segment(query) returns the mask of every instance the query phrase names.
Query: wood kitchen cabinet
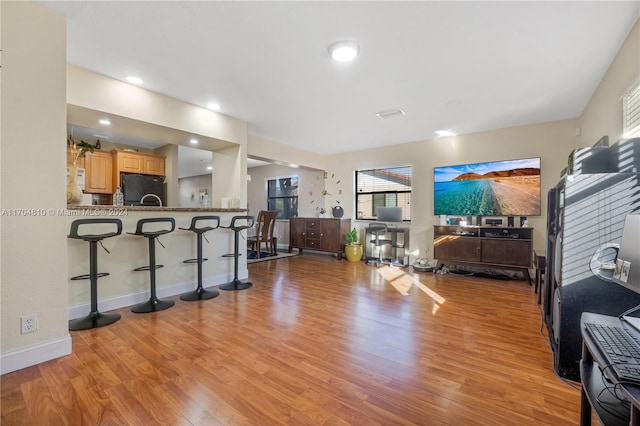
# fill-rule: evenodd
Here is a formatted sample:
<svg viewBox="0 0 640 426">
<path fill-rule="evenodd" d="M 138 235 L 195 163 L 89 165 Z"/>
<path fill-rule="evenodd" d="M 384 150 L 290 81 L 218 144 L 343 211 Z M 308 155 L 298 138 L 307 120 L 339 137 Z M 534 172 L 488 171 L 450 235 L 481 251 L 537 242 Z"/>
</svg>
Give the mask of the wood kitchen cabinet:
<svg viewBox="0 0 640 426">
<path fill-rule="evenodd" d="M 121 150 L 114 150 L 112 152 L 118 172 L 131 173 L 146 174 L 160 176 L 165 176 L 165 157 L 151 154 L 134 152 Z"/>
<path fill-rule="evenodd" d="M 351 224 L 350 219 L 336 218 L 293 218 L 289 220 L 290 226 L 290 233 L 289 252 L 291 253 L 293 248 L 297 248 L 301 254 L 304 249 L 332 252 L 337 254 L 338 260 L 341 260 L 346 242 L 346 233 L 350 230 Z"/>
<path fill-rule="evenodd" d="M 500 269 L 522 271 L 527 281 L 532 284 L 528 269 L 532 266 L 533 252 L 533 228 L 504 227 L 452 226 L 434 226 L 434 256 L 438 261 L 436 271 L 445 264 L 454 265 L 459 264 L 463 265 L 484 266 Z"/>
<path fill-rule="evenodd" d="M 113 174 L 112 163 L 112 157 L 110 153 L 98 150 L 94 150 L 93 153 L 87 152 L 84 159 L 86 172 L 85 179 L 85 193 L 91 193 L 112 194 L 114 190 L 113 185 L 112 172 Z"/>
<path fill-rule="evenodd" d="M 120 179 L 120 173 L 131 173 L 152 175 L 159 176 L 165 176 L 165 157 L 151 154 L 120 150 L 111 150 L 113 161 L 113 177 L 114 187 L 121 186 Z"/>
</svg>

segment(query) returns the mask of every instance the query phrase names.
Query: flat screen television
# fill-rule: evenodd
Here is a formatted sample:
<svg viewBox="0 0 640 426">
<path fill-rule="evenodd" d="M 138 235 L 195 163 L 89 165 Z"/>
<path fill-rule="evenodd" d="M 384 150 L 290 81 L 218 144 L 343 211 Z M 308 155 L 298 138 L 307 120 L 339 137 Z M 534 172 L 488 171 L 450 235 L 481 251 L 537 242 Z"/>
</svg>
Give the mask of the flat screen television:
<svg viewBox="0 0 640 426">
<path fill-rule="evenodd" d="M 434 215 L 453 215 L 468 216 L 472 215 L 489 216 L 536 216 L 541 214 L 540 158 L 532 158 L 478 163 L 438 167 L 434 167 Z"/>
</svg>

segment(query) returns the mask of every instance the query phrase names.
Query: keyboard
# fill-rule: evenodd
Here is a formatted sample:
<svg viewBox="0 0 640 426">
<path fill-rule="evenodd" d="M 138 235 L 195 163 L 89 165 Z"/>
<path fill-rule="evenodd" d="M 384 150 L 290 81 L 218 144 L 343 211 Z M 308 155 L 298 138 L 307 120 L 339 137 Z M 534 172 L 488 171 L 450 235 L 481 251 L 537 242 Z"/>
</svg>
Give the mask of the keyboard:
<svg viewBox="0 0 640 426">
<path fill-rule="evenodd" d="M 601 366 L 604 371 L 612 370 L 620 382 L 633 382 L 640 385 L 640 344 L 635 340 L 620 326 L 606 325 L 595 323 L 584 323 L 585 327 L 591 335 L 597 342 L 599 347 L 604 354 L 608 365 L 606 366 Z"/>
</svg>

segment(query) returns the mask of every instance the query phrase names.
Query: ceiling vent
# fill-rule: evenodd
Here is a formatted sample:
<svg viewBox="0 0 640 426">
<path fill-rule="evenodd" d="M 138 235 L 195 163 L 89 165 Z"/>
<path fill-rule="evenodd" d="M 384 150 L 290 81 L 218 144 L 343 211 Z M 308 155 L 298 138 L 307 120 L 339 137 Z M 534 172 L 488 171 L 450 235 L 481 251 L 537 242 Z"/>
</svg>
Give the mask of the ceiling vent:
<svg viewBox="0 0 640 426">
<path fill-rule="evenodd" d="M 393 108 L 395 109 L 391 109 L 382 111 L 376 113 L 377 116 L 383 119 L 389 119 L 391 118 L 405 115 L 404 111 L 398 108 Z"/>
</svg>

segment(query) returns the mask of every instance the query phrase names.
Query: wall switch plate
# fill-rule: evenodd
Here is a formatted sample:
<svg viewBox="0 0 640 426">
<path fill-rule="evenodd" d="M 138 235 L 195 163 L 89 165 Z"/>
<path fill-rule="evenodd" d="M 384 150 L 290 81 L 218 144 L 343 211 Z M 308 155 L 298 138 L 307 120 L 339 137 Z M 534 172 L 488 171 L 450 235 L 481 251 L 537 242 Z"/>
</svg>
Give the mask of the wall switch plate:
<svg viewBox="0 0 640 426">
<path fill-rule="evenodd" d="M 30 333 L 37 331 L 37 318 L 36 314 L 30 314 L 21 317 L 21 334 L 25 334 Z"/>
</svg>

